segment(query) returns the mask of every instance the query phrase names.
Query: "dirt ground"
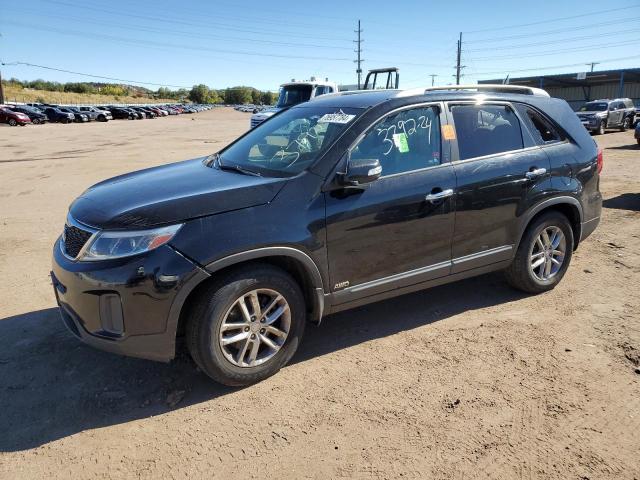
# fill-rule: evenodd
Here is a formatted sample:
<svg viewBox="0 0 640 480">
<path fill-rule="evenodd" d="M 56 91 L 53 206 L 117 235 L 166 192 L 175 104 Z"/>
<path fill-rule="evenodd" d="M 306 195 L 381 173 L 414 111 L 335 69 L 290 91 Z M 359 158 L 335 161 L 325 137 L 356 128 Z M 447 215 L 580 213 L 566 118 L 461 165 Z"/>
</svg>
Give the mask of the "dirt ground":
<svg viewBox="0 0 640 480">
<path fill-rule="evenodd" d="M 605 200 L 601 227 L 577 250 L 567 275 L 553 292 L 530 297 L 510 289 L 497 273 L 387 301 L 326 318 L 320 327 L 310 326 L 294 362 L 268 381 L 243 389 L 230 389 L 210 382 L 184 353 L 170 365 L 121 357 L 91 349 L 74 340 L 59 321 L 49 276 L 52 243 L 62 230 L 68 204 L 90 184 L 127 171 L 211 153 L 248 127 L 249 115 L 222 108 L 200 114 L 141 121 L 114 121 L 106 124 L 0 127 L 0 276 L 4 283 L 0 297 L 0 478 L 280 478 L 591 479 L 640 479 L 640 151 L 631 133 L 609 133 L 596 139 L 605 149 L 605 164 L 601 186 Z"/>
</svg>

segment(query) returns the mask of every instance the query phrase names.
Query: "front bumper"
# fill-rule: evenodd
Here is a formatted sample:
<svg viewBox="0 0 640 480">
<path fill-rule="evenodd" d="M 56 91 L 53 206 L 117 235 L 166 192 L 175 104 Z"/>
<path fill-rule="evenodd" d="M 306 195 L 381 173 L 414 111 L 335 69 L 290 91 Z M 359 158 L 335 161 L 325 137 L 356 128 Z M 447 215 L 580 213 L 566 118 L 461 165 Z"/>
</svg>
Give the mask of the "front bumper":
<svg viewBox="0 0 640 480">
<path fill-rule="evenodd" d="M 96 262 L 77 262 L 63 255 L 58 238 L 53 248 L 53 263 L 51 275 L 56 299 L 63 321 L 72 334 L 84 342 L 94 347 L 115 353 L 160 361 L 169 361 L 175 356 L 175 339 L 178 320 L 184 301 L 193 286 L 209 276 L 204 271 L 170 247 L 165 245 L 147 254 L 122 259 Z"/>
<path fill-rule="evenodd" d="M 583 126 L 588 130 L 595 130 L 599 128 L 600 123 L 602 119 L 596 117 L 586 118 L 579 117 L 580 120 Z"/>
</svg>

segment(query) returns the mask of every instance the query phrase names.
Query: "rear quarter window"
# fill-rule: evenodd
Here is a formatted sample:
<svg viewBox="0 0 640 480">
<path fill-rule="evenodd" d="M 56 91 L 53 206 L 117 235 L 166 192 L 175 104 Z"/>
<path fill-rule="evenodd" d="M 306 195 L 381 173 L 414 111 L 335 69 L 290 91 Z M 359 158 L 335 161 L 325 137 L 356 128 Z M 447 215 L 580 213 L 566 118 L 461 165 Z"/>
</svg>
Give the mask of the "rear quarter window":
<svg viewBox="0 0 640 480">
<path fill-rule="evenodd" d="M 555 124 L 545 116 L 530 106 L 521 104 L 516 104 L 515 107 L 529 130 L 536 144 L 541 145 L 564 141 L 565 138 Z"/>
</svg>

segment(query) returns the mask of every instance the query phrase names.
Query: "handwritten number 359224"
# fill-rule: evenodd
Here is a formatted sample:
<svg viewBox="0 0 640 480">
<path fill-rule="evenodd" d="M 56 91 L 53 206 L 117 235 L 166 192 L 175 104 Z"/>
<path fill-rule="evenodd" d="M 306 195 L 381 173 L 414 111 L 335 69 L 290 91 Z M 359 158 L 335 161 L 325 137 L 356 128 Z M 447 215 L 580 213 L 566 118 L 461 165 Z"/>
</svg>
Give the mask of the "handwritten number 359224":
<svg viewBox="0 0 640 480">
<path fill-rule="evenodd" d="M 408 137 L 413 135 L 421 129 L 428 130 L 427 139 L 428 143 L 431 144 L 431 131 L 432 121 L 423 115 L 417 119 L 412 118 L 405 120 L 399 120 L 395 123 L 385 128 L 381 128 L 377 129 L 377 137 L 384 136 L 383 143 L 387 148 L 383 155 L 388 155 L 393 149 L 395 145 L 393 137 L 397 133 L 403 133 Z"/>
</svg>

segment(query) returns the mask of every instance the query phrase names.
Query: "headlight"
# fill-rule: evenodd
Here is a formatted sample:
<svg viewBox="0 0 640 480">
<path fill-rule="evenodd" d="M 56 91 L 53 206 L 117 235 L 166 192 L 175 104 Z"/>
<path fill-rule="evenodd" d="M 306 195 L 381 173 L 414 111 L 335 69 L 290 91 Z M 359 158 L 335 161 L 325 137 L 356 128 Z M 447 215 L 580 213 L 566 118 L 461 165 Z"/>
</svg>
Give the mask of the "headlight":
<svg viewBox="0 0 640 480">
<path fill-rule="evenodd" d="M 93 261 L 111 259 L 126 257 L 150 251 L 163 245 L 172 239 L 182 226 L 181 224 L 148 230 L 132 231 L 102 231 L 97 233 L 79 260 L 84 261 Z"/>
</svg>

